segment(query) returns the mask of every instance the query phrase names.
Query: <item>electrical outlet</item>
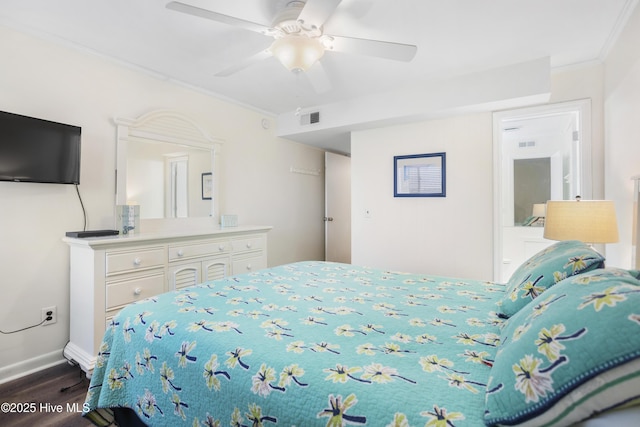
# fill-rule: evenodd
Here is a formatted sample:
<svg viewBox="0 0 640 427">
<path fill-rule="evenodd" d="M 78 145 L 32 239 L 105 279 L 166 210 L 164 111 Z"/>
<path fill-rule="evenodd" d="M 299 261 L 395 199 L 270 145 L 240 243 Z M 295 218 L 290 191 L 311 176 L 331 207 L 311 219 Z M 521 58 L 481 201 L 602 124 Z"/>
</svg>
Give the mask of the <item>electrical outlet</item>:
<svg viewBox="0 0 640 427">
<path fill-rule="evenodd" d="M 43 321 L 42 326 L 53 324 L 57 322 L 57 307 L 55 306 L 49 306 L 51 307 L 46 307 L 41 309 L 41 320 Z"/>
</svg>

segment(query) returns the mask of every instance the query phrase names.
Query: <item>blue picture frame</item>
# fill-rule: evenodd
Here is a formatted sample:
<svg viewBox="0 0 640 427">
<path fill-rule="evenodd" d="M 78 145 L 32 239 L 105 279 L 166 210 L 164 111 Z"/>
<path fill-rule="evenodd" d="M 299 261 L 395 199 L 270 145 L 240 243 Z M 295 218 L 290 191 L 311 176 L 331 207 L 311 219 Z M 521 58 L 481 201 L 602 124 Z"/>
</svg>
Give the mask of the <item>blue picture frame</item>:
<svg viewBox="0 0 640 427">
<path fill-rule="evenodd" d="M 446 197 L 446 152 L 435 153 L 394 156 L 394 197 Z"/>
</svg>

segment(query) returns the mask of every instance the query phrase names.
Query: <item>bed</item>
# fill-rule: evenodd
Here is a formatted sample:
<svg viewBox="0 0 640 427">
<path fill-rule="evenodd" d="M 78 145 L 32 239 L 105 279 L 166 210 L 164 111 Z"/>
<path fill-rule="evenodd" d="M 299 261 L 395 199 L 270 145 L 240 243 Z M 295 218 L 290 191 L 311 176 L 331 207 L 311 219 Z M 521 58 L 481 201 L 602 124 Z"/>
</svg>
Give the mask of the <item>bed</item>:
<svg viewBox="0 0 640 427">
<path fill-rule="evenodd" d="M 86 399 L 84 415 L 97 425 L 139 423 L 154 426 L 416 426 L 551 425 L 567 425 L 598 413 L 636 404 L 640 387 L 640 284 L 633 272 L 604 268 L 602 256 L 579 242 L 559 243 L 531 258 L 504 284 L 379 270 L 328 262 L 299 262 L 214 281 L 163 294 L 125 307 L 106 330 Z M 593 350 L 602 347 L 602 338 L 609 341 L 607 352 Z"/>
</svg>

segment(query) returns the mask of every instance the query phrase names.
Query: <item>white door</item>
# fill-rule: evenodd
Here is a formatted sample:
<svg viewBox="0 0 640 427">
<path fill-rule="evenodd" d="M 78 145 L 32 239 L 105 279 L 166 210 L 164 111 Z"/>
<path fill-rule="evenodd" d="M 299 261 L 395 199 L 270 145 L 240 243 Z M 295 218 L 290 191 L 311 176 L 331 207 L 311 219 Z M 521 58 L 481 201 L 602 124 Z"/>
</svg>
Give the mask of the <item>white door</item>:
<svg viewBox="0 0 640 427">
<path fill-rule="evenodd" d="M 325 256 L 326 261 L 350 263 L 351 259 L 351 176 L 350 157 L 326 152 L 325 157 Z"/>
</svg>

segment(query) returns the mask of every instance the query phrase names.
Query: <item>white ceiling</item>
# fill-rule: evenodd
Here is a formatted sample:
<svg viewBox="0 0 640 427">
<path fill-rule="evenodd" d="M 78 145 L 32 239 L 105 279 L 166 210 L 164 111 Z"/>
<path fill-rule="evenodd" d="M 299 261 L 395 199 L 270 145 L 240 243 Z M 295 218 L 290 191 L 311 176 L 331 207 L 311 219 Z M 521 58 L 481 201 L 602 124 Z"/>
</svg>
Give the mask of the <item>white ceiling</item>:
<svg viewBox="0 0 640 427">
<path fill-rule="evenodd" d="M 214 74 L 269 46 L 272 39 L 257 33 L 166 9 L 166 0 L 1 0 L 0 5 L 0 24 L 108 57 L 119 61 L 275 116 L 293 112 L 299 107 L 346 103 L 361 96 L 398 90 L 448 77 L 469 74 L 549 56 L 552 69 L 599 61 L 603 59 L 638 0 L 343 0 L 324 26 L 325 33 L 418 45 L 416 57 L 409 63 L 328 51 L 321 60 L 333 88 L 326 93 L 316 94 L 307 78 L 287 71 L 275 58 L 269 58 L 227 77 L 215 77 Z M 287 0 L 182 0 L 192 5 L 270 26 L 276 12 Z"/>
</svg>

